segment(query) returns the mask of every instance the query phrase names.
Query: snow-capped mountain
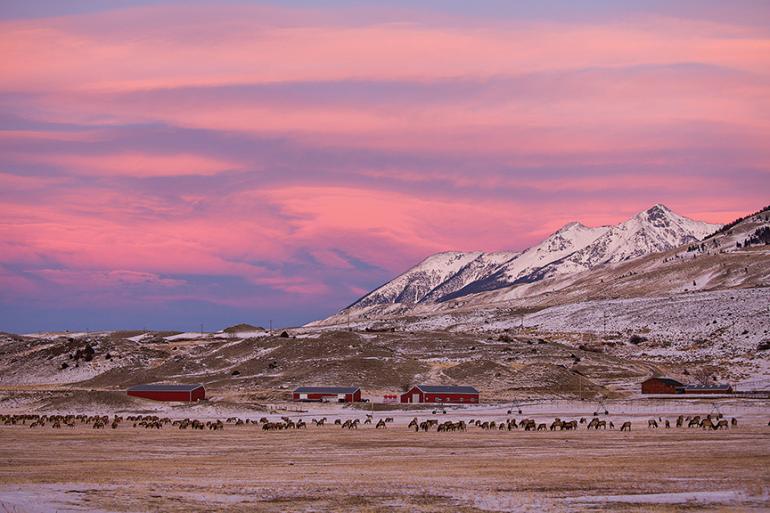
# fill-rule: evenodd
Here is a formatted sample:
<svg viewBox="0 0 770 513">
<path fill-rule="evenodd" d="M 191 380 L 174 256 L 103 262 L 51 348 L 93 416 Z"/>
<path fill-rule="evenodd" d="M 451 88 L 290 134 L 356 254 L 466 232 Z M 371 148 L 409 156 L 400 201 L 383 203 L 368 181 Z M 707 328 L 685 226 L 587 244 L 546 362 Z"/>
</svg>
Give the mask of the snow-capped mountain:
<svg viewBox="0 0 770 513">
<path fill-rule="evenodd" d="M 495 252 L 491 253 L 475 252 L 443 252 L 430 256 L 414 267 L 355 302 L 352 306 L 359 307 L 393 303 L 415 304 L 424 301 L 435 301 L 444 295 L 455 291 L 476 280 L 483 278 L 503 264 L 515 258 L 520 253 L 512 252 Z"/>
<path fill-rule="evenodd" d="M 626 221 L 608 229 L 600 236 L 583 248 L 553 262 L 526 277 L 525 281 L 530 282 L 558 275 L 571 274 L 588 270 L 604 264 L 619 262 L 645 255 L 664 251 L 688 243 L 700 240 L 712 233 L 721 226 L 697 221 L 678 215 L 663 205 L 657 204 Z"/>
<path fill-rule="evenodd" d="M 437 303 L 471 294 L 499 289 L 521 283 L 529 283 L 553 276 L 578 273 L 604 265 L 666 250 L 701 239 L 718 229 L 720 225 L 696 221 L 676 214 L 663 205 L 658 204 L 617 225 L 591 228 L 575 222 L 566 225 L 539 244 L 520 253 L 512 252 L 449 252 L 432 255 L 416 266 L 353 303 L 349 308 L 359 308 L 391 304 L 413 305 L 420 303 Z"/>
</svg>

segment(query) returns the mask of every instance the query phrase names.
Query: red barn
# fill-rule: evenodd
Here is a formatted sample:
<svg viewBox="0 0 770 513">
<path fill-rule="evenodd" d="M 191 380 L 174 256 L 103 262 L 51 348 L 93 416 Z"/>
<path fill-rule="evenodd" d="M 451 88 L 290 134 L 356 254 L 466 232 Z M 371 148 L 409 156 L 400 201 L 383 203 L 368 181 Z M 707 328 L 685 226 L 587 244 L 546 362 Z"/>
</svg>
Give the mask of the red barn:
<svg viewBox="0 0 770 513">
<path fill-rule="evenodd" d="M 361 391 L 359 387 L 317 387 L 312 386 L 308 387 L 298 387 L 293 392 L 293 401 L 299 401 L 339 402 L 361 402 Z"/>
<path fill-rule="evenodd" d="M 180 401 L 191 402 L 205 399 L 205 390 L 202 384 L 143 384 L 128 388 L 127 395 L 132 396 L 161 401 Z"/>
<path fill-rule="evenodd" d="M 471 386 L 439 386 L 417 385 L 400 396 L 400 403 L 442 403 L 477 404 L 479 401 L 479 394 L 478 390 Z"/>
<path fill-rule="evenodd" d="M 641 383 L 641 390 L 642 394 L 674 394 L 681 393 L 685 385 L 673 379 L 664 377 L 653 377 L 646 380 Z"/>
</svg>

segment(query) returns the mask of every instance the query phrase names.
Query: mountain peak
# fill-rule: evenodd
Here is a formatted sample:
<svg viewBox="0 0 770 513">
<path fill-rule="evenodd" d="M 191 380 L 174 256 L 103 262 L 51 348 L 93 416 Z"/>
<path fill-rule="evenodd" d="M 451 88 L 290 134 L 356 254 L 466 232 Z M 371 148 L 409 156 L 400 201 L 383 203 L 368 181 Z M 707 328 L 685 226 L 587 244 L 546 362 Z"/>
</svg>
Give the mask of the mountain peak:
<svg viewBox="0 0 770 513">
<path fill-rule="evenodd" d="M 580 222 L 574 221 L 566 224 L 556 231 L 555 234 L 559 234 L 577 229 L 588 228 Z"/>
<path fill-rule="evenodd" d="M 672 210 L 665 205 L 660 203 L 657 203 L 651 207 L 646 211 L 649 213 L 657 212 L 659 211 L 668 212 L 672 212 Z"/>
<path fill-rule="evenodd" d="M 651 224 L 651 225 L 662 228 L 670 225 L 672 220 L 675 219 L 682 218 L 679 216 L 666 206 L 662 204 L 656 204 L 651 207 L 644 211 L 643 211 L 636 215 L 634 219 Z"/>
</svg>

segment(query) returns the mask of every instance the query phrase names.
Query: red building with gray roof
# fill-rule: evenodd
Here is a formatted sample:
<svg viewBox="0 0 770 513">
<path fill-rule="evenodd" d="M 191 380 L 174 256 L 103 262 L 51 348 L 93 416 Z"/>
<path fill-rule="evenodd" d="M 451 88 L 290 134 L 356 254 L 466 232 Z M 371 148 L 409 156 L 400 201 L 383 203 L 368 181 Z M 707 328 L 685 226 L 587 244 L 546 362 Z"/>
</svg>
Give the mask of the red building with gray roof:
<svg viewBox="0 0 770 513">
<path fill-rule="evenodd" d="M 400 403 L 439 403 L 444 404 L 448 403 L 459 404 L 477 404 L 479 401 L 479 391 L 471 386 L 443 386 L 421 385 L 415 385 L 408 391 L 400 396 Z"/>
</svg>

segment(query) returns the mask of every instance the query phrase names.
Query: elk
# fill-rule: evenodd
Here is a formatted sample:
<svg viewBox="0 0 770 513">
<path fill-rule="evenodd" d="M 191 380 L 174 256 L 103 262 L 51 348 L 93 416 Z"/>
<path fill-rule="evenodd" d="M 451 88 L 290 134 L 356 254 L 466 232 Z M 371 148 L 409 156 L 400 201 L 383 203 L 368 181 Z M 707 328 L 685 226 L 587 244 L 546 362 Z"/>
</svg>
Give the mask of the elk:
<svg viewBox="0 0 770 513">
<path fill-rule="evenodd" d="M 625 421 L 621 427 L 620 431 L 631 431 L 631 422 L 629 421 Z"/>
</svg>

